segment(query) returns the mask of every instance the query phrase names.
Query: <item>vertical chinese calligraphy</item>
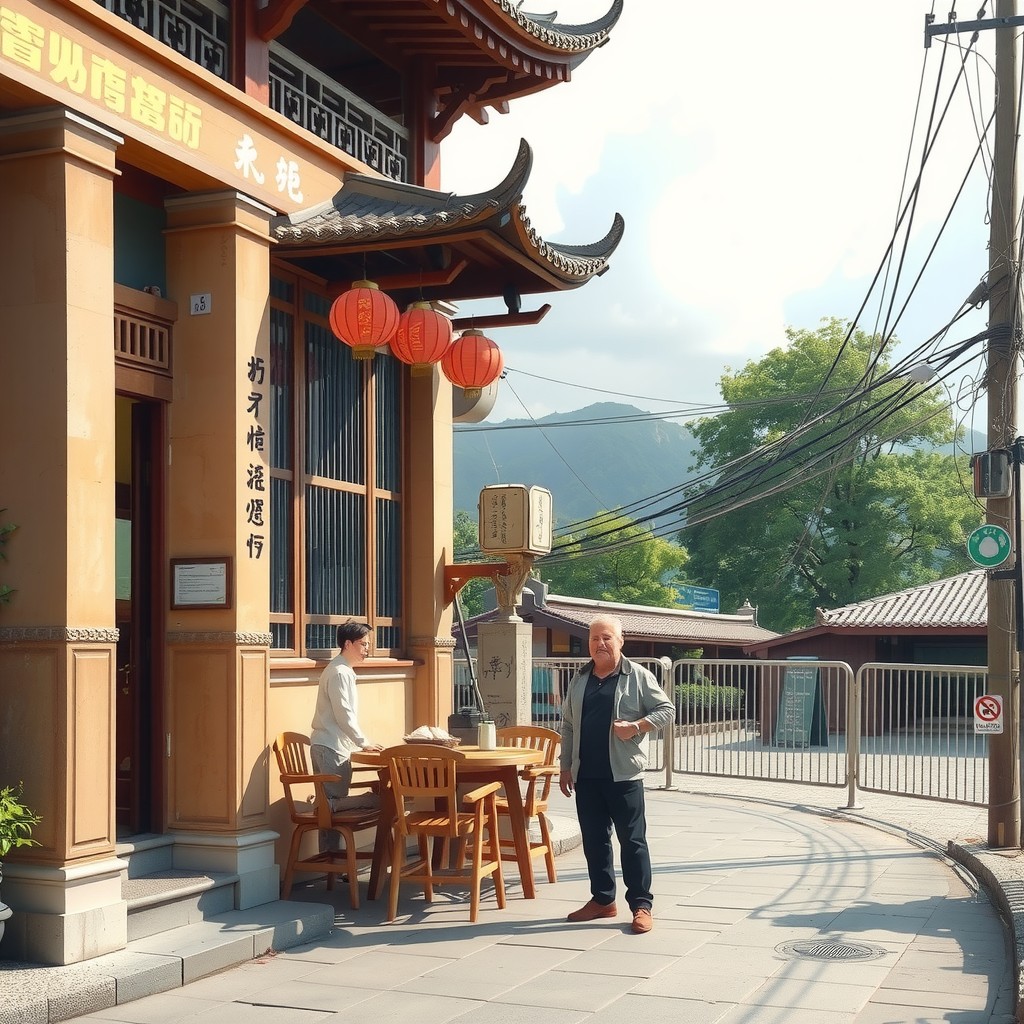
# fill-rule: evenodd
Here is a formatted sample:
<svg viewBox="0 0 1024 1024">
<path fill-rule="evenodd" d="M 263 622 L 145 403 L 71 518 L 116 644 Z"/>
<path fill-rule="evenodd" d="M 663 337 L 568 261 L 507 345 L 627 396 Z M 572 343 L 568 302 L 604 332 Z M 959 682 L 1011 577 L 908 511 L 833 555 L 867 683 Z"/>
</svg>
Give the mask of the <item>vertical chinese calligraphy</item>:
<svg viewBox="0 0 1024 1024">
<path fill-rule="evenodd" d="M 266 525 L 265 507 L 266 483 L 265 467 L 261 456 L 265 449 L 265 431 L 260 421 L 261 405 L 265 396 L 264 389 L 266 385 L 266 364 L 263 357 L 253 356 L 248 360 L 246 377 L 248 389 L 245 412 L 250 418 L 245 437 L 245 442 L 250 458 L 247 468 L 246 481 L 247 495 L 243 512 L 248 532 L 246 543 L 250 560 L 261 558 L 266 540 L 264 529 Z"/>
</svg>

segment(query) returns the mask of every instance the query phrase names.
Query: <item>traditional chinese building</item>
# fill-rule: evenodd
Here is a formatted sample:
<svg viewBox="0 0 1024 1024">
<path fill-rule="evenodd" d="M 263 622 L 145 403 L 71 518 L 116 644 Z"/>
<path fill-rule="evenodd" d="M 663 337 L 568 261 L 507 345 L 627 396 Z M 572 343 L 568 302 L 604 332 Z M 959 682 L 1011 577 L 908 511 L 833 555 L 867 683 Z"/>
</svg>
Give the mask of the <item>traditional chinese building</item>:
<svg viewBox="0 0 1024 1024">
<path fill-rule="evenodd" d="M 376 652 L 360 675 L 362 723 L 375 739 L 392 743 L 417 724 L 444 723 L 451 710 L 453 642 L 443 568 L 451 560 L 453 388 L 436 366 L 419 374 L 385 349 L 362 361 L 331 334 L 330 305 L 357 280 L 371 279 L 403 309 L 415 299 L 451 312 L 468 299 L 494 299 L 493 315 L 475 318 L 484 329 L 529 325 L 545 313 L 537 295 L 578 287 L 605 269 L 623 228 L 610 214 L 607 237 L 589 244 L 559 246 L 538 237 L 521 202 L 532 159 L 525 143 L 505 178 L 468 197 L 439 192 L 440 144 L 460 116 L 482 121 L 518 98 L 568 81 L 577 65 L 609 38 L 621 0 L 598 22 L 577 28 L 527 14 L 511 0 L 6 0 L 0 6 L 0 224 L 0 526 L 12 523 L 0 577 L 15 593 L 0 608 L 0 787 L 23 780 L 25 800 L 42 816 L 33 847 L 6 859 L 2 896 L 15 910 L 2 954 L 59 965 L 124 947 L 129 910 L 120 845 L 143 833 L 172 845 L 174 867 L 228 876 L 236 909 L 276 900 L 286 824 L 267 744 L 282 729 L 307 731 L 319 672 L 332 655 L 336 625 L 351 616 L 372 626 Z"/>
</svg>

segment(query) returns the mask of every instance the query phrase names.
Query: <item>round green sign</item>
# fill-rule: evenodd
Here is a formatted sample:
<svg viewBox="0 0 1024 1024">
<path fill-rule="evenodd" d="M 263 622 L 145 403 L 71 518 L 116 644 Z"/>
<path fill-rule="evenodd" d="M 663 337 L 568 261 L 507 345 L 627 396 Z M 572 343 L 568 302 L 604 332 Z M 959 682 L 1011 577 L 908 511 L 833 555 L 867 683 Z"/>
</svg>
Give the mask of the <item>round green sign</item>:
<svg viewBox="0 0 1024 1024">
<path fill-rule="evenodd" d="M 967 540 L 967 548 L 969 556 L 977 565 L 987 568 L 995 567 L 1003 563 L 1010 555 L 1012 548 L 1010 536 L 1006 530 L 998 526 L 988 524 L 978 528 L 970 534 Z"/>
</svg>

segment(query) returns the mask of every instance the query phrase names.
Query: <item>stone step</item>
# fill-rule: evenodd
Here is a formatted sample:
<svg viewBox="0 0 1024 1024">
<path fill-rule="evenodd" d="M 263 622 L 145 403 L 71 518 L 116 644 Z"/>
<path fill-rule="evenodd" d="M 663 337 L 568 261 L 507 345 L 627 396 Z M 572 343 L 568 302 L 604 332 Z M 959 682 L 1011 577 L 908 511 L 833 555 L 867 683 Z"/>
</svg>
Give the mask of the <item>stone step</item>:
<svg viewBox="0 0 1024 1024">
<path fill-rule="evenodd" d="M 146 833 L 127 837 L 117 842 L 115 846 L 115 855 L 128 863 L 128 877 L 133 878 L 173 868 L 173 852 L 175 840 L 173 836 Z"/>
<path fill-rule="evenodd" d="M 328 935 L 333 927 L 335 910 L 330 904 L 278 900 L 252 909 L 215 914 L 203 921 L 131 941 L 125 949 L 73 965 L 54 967 L 4 962 L 2 974 L 4 998 L 0 1003 L 0 1024 L 47 1024 L 105 1010 L 154 994 L 169 991 L 230 967 Z M 131 1019 L 118 1012 L 111 1019 Z"/>
<path fill-rule="evenodd" d="M 122 880 L 122 896 L 127 903 L 127 937 L 129 942 L 202 922 L 213 915 L 221 914 L 235 908 L 234 888 L 238 875 L 226 873 L 200 873 L 170 869 L 138 877 L 128 877 Z"/>
<path fill-rule="evenodd" d="M 333 927 L 335 912 L 331 904 L 280 901 L 241 911 L 232 910 L 211 915 L 202 921 L 130 941 L 124 953 L 137 956 L 141 954 L 162 960 L 166 958 L 180 965 L 180 976 L 174 984 L 183 985 L 228 967 L 243 963 L 272 951 L 278 951 L 327 935 Z"/>
</svg>

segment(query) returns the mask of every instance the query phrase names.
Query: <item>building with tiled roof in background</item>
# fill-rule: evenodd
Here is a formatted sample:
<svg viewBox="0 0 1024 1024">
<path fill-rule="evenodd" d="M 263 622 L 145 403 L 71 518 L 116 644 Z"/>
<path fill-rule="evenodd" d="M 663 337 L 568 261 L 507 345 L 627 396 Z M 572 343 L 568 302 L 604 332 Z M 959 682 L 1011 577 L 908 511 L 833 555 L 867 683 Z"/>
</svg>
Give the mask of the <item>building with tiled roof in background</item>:
<svg viewBox="0 0 1024 1024">
<path fill-rule="evenodd" d="M 746 652 L 759 658 L 780 659 L 795 656 L 814 656 L 821 660 L 847 662 L 855 671 L 863 664 L 873 662 L 917 664 L 987 665 L 987 570 L 977 569 L 959 575 L 830 610 L 817 609 L 815 625 L 747 644 Z"/>
<path fill-rule="evenodd" d="M 612 614 L 623 620 L 624 654 L 636 658 L 658 658 L 666 656 L 674 660 L 699 649 L 705 659 L 746 657 L 745 650 L 751 644 L 770 641 L 779 635 L 758 625 L 755 608 L 746 603 L 734 614 L 634 605 L 550 594 L 541 580 L 529 579 L 525 583 L 517 613 L 523 620 L 533 624 L 533 657 L 588 657 L 589 624 L 599 614 Z M 481 623 L 495 620 L 500 612 L 494 607 L 465 621 L 467 638 L 472 649 L 476 641 L 476 627 Z M 493 589 L 488 596 L 493 600 Z"/>
</svg>

